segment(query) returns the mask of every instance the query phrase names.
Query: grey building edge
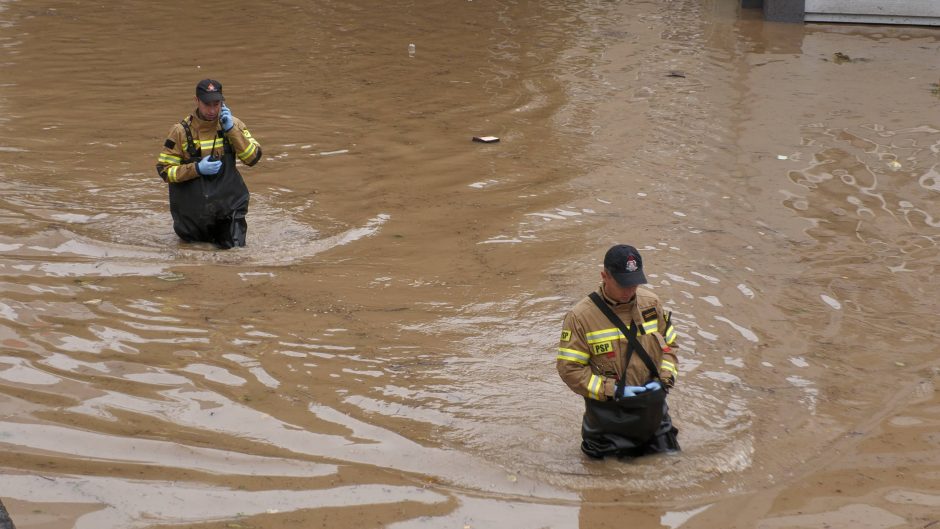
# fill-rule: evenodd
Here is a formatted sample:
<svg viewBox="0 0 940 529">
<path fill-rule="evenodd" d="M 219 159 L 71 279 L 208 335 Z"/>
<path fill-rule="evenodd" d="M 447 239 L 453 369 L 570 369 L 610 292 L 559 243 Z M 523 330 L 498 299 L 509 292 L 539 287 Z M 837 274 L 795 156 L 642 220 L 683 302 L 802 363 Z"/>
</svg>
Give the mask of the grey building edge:
<svg viewBox="0 0 940 529">
<path fill-rule="evenodd" d="M 877 13 L 868 8 L 859 7 L 856 12 L 845 12 L 831 13 L 824 10 L 806 12 L 806 0 L 741 0 L 741 8 L 762 9 L 765 20 L 777 22 L 787 22 L 791 23 L 814 22 L 864 24 L 934 26 L 940 26 L 940 18 L 937 14 L 937 8 L 925 9 L 916 5 L 902 11 L 907 13 Z"/>
<path fill-rule="evenodd" d="M 940 26 L 940 17 L 920 16 L 903 16 L 881 15 L 853 14 L 817 13 L 805 13 L 804 22 L 829 22 L 838 23 L 871 24 L 910 25 L 921 26 Z"/>
</svg>

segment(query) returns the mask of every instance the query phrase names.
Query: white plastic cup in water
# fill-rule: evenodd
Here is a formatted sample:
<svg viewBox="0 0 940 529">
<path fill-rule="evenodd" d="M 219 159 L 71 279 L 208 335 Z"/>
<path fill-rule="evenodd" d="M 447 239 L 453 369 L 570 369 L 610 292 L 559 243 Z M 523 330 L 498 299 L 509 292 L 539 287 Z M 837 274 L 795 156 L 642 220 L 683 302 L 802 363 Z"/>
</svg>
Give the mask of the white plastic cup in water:
<svg viewBox="0 0 940 529">
<path fill-rule="evenodd" d="M 414 43 L 410 43 L 408 46 L 408 51 L 409 57 L 413 57 L 415 56 L 416 48 Z"/>
</svg>

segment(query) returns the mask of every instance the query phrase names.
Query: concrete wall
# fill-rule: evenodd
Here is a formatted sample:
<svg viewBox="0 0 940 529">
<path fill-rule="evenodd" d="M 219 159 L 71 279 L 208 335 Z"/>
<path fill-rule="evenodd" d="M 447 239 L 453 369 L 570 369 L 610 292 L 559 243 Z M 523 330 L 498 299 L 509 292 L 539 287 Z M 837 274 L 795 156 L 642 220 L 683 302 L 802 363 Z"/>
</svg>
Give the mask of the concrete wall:
<svg viewBox="0 0 940 529">
<path fill-rule="evenodd" d="M 805 21 L 822 22 L 834 22 L 921 25 L 940 25 L 940 1 L 934 0 L 806 0 Z"/>
<path fill-rule="evenodd" d="M 758 8 L 763 10 L 764 18 L 769 21 L 798 23 L 807 22 L 828 22 L 940 26 L 940 0 L 741 0 L 741 8 Z"/>
</svg>

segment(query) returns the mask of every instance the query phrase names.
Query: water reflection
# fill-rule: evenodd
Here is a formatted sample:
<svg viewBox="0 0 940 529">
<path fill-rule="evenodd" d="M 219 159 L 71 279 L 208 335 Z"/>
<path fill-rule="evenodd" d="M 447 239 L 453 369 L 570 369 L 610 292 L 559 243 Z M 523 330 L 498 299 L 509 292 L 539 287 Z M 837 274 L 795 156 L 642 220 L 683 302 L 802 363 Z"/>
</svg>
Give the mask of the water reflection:
<svg viewBox="0 0 940 529">
<path fill-rule="evenodd" d="M 67 501 L 94 507 L 75 527 L 123 527 L 204 521 L 326 507 L 366 506 L 389 527 L 594 525 L 625 506 L 651 525 L 677 527 L 700 512 L 705 499 L 773 483 L 879 405 L 880 395 L 845 404 L 877 369 L 925 356 L 936 333 L 911 321 L 933 321 L 931 275 L 937 256 L 938 131 L 866 97 L 847 104 L 841 76 L 875 77 L 823 59 L 856 37 L 729 18 L 725 2 L 622 3 L 497 3 L 360 5 L 328 3 L 277 6 L 259 24 L 242 25 L 239 4 L 217 16 L 240 31 L 211 45 L 232 48 L 255 43 L 236 65 L 211 65 L 245 91 L 234 96 L 266 144 L 266 160 L 248 176 L 253 193 L 248 248 L 225 252 L 178 242 L 171 229 L 164 188 L 150 168 L 160 132 L 140 132 L 177 111 L 175 97 L 211 67 L 151 42 L 195 27 L 170 15 L 179 5 L 129 4 L 123 12 L 73 3 L 49 10 L 4 4 L 3 43 L 10 50 L 9 80 L 0 87 L 7 136 L 0 137 L 0 394 L 0 441 L 8 452 L 0 495 L 42 505 Z M 578 451 L 581 401 L 560 383 L 552 365 L 562 313 L 597 282 L 596 251 L 616 236 L 638 244 L 651 264 L 651 286 L 674 311 L 682 342 L 680 383 L 670 398 L 685 452 L 632 462 L 587 462 Z M 114 119 L 111 130 L 88 132 L 88 124 L 120 113 L 128 87 L 151 86 L 156 76 L 167 81 L 130 120 Z M 905 69 L 885 59 L 876 66 L 885 78 L 904 78 Z M 137 45 L 104 28 L 142 28 Z M 497 134 L 501 144 L 482 146 L 469 141 L 476 133 Z M 880 353 L 905 339 L 897 361 Z M 838 101 L 816 101 L 806 93 L 840 94 Z M 52 472 L 49 460 L 73 470 Z"/>
<path fill-rule="evenodd" d="M 174 524 L 196 523 L 232 517 L 235 512 L 239 517 L 263 514 L 274 514 L 312 508 L 362 506 L 376 506 L 387 503 L 415 502 L 421 504 L 446 503 L 447 497 L 420 487 L 405 487 L 376 484 L 342 486 L 318 490 L 274 490 L 252 491 L 207 486 L 199 483 L 124 480 L 104 477 L 84 476 L 80 477 L 62 476 L 50 479 L 36 476 L 11 475 L 0 482 L 0 493 L 7 497 L 24 497 L 36 503 L 79 503 L 106 507 L 78 518 L 73 526 L 77 529 L 113 529 L 150 527 L 155 519 Z"/>
<path fill-rule="evenodd" d="M 853 130 L 825 128 L 821 123 L 806 128 L 803 133 L 807 143 L 815 152 L 814 158 L 806 169 L 790 172 L 791 181 L 806 190 L 802 194 L 789 197 L 784 203 L 798 212 L 800 216 L 814 221 L 815 231 L 822 237 L 838 234 L 857 239 L 869 248 L 870 253 L 886 270 L 897 273 L 917 271 L 917 259 L 936 254 L 938 235 L 931 231 L 939 225 L 934 217 L 940 214 L 931 210 L 929 196 L 935 183 L 934 174 L 938 163 L 937 140 L 940 130 L 925 126 L 893 130 L 877 125 L 866 125 Z M 832 207 L 840 202 L 846 206 Z"/>
</svg>

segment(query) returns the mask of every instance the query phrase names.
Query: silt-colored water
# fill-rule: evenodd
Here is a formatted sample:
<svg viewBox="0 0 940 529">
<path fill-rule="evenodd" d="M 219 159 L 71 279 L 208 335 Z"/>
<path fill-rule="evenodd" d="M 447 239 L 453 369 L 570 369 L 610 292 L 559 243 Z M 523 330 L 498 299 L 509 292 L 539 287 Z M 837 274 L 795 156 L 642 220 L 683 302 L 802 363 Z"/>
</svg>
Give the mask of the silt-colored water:
<svg viewBox="0 0 940 529">
<path fill-rule="evenodd" d="M 0 2 L 0 496 L 19 529 L 185 527 L 597 528 L 602 527 L 924 527 L 936 522 L 940 464 L 935 452 L 937 352 L 940 129 L 936 128 L 939 34 L 931 28 L 771 24 L 725 0 L 528 2 L 474 1 L 428 3 L 232 2 L 196 11 L 187 3 Z M 596 284 L 605 248 L 621 241 L 641 248 L 651 286 L 674 313 L 680 336 L 681 377 L 669 399 L 683 452 L 627 462 L 586 460 L 578 450 L 582 402 L 556 376 L 554 355 L 562 314 Z M 229 251 L 180 243 L 172 231 L 165 188 L 153 169 L 167 130 L 192 110 L 193 85 L 205 76 L 222 80 L 228 104 L 263 145 L 264 159 L 243 173 L 252 193 L 247 247 Z M 490 145 L 470 141 L 483 134 L 501 137 Z"/>
</svg>

